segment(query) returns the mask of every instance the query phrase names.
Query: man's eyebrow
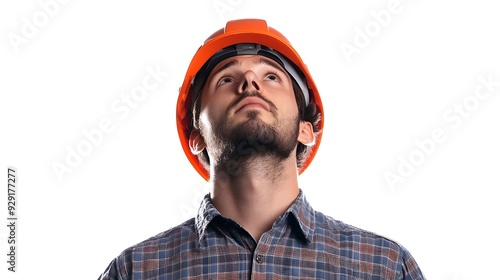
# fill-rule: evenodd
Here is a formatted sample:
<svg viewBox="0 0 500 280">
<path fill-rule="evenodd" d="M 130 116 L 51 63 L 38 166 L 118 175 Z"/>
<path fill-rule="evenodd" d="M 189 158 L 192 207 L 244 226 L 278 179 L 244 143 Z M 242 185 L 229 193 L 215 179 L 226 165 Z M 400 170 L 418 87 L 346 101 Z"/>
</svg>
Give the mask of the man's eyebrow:
<svg viewBox="0 0 500 280">
<path fill-rule="evenodd" d="M 228 68 L 233 66 L 237 64 L 239 62 L 235 59 L 232 59 L 223 65 L 211 74 L 214 76 L 218 74 Z"/>
<path fill-rule="evenodd" d="M 289 75 L 287 71 L 279 64 L 273 60 L 264 58 L 260 58 L 259 63 L 260 63 L 271 66 L 272 67 L 279 71 L 284 73 L 288 78 L 289 76 Z"/>
</svg>

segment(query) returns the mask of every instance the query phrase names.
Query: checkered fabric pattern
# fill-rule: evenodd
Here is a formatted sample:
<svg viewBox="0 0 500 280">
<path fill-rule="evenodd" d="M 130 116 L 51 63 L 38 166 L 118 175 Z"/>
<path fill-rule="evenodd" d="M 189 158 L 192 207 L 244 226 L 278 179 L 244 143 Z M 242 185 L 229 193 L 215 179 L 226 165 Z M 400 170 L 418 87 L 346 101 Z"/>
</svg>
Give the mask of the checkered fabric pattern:
<svg viewBox="0 0 500 280">
<path fill-rule="evenodd" d="M 212 204 L 209 195 L 204 198 L 196 217 L 127 249 L 114 259 L 99 279 L 263 279 L 425 279 L 415 260 L 403 246 L 387 238 L 343 223 L 314 210 L 306 200 L 301 189 L 298 197 L 285 213 L 275 221 L 271 229 L 263 234 L 258 242 L 243 228 L 235 222 L 222 216 Z"/>
</svg>

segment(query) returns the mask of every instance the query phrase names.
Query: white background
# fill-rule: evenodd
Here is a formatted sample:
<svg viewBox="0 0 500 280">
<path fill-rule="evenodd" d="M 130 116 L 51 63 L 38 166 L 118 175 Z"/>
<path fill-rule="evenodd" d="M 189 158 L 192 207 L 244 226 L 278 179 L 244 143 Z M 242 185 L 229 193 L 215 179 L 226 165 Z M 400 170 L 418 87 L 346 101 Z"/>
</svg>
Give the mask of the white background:
<svg viewBox="0 0 500 280">
<path fill-rule="evenodd" d="M 316 158 L 300 179 L 300 184 L 313 207 L 339 220 L 384 235 L 401 243 L 412 253 L 429 279 L 500 279 L 496 272 L 500 258 L 499 225 L 500 109 L 500 46 L 498 6 L 494 1 L 452 1 L 406 0 L 394 1 L 391 16 L 378 24 L 375 18 L 387 11 L 391 1 L 252 1 L 248 0 L 134 1 L 69 1 L 65 2 L 37 1 L 3 1 L 0 5 L 0 125 L 1 130 L 0 165 L 3 180 L 0 235 L 0 279 L 96 279 L 114 257 L 127 247 L 178 224 L 193 215 L 207 185 L 190 166 L 180 147 L 175 126 L 175 104 L 179 87 L 191 58 L 204 39 L 230 19 L 249 17 L 262 18 L 287 36 L 307 64 L 321 93 L 325 110 L 325 125 L 323 141 Z M 17 202 L 18 230 L 17 273 L 7 272 L 7 166 L 18 168 Z M 126 117 L 112 109 L 112 104 L 133 91 L 148 74 L 147 67 L 169 73 Z M 68 151 L 87 141 L 83 131 L 93 131 L 107 118 L 113 127 L 73 168 L 67 165 Z M 444 140 L 424 155 L 414 141 L 430 138 L 434 130 L 440 130 Z M 391 188 L 383 176 L 388 171 L 405 179 Z M 496 81 L 491 93 L 481 86 L 480 77 Z M 413 172 L 401 169 L 401 160 L 409 160 L 413 154 Z M 55 163 L 69 167 L 59 180 L 53 167 Z M 463 118 L 452 110 L 466 102 Z M 356 48 L 356 52 L 346 56 L 341 45 Z M 482 95 L 482 101 L 473 95 L 478 86 Z M 52 3 L 47 13 L 42 3 Z"/>
</svg>

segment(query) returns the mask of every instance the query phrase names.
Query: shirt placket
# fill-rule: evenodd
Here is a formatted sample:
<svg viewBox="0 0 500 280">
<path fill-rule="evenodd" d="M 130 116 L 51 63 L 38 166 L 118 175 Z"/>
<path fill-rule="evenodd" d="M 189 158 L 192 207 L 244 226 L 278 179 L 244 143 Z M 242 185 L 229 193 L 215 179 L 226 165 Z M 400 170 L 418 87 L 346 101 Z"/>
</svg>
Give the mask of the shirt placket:
<svg viewBox="0 0 500 280">
<path fill-rule="evenodd" d="M 272 274 L 275 273 L 275 265 L 274 261 L 276 261 L 275 256 L 271 256 L 271 243 L 274 246 L 280 246 L 279 244 L 275 244 L 276 240 L 279 240 L 283 238 L 282 235 L 286 229 L 287 225 L 286 219 L 287 215 L 278 218 L 271 229 L 263 234 L 257 244 L 253 253 L 252 270 L 251 279 L 270 279 L 276 275 Z"/>
<path fill-rule="evenodd" d="M 266 263 L 267 257 L 268 256 L 270 247 L 269 243 L 270 235 L 267 231 L 262 237 L 258 243 L 253 253 L 252 268 L 251 279 L 259 280 L 262 279 L 266 279 L 266 276 L 269 271 L 266 271 L 270 268 L 269 265 L 271 264 Z"/>
</svg>

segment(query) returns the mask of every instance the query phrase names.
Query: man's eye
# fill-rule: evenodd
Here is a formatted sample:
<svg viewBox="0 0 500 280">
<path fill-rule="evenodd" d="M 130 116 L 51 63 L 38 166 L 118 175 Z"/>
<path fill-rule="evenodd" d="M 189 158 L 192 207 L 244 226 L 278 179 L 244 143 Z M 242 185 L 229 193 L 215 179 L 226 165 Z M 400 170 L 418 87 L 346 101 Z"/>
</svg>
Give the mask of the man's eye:
<svg viewBox="0 0 500 280">
<path fill-rule="evenodd" d="M 266 75 L 266 79 L 269 80 L 275 81 L 279 81 L 279 78 L 277 74 L 275 73 L 269 73 L 267 74 Z"/>
<path fill-rule="evenodd" d="M 221 85 L 232 82 L 233 80 L 232 78 L 228 76 L 223 76 L 225 77 L 220 78 L 217 84 L 217 85 Z"/>
</svg>

